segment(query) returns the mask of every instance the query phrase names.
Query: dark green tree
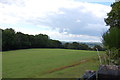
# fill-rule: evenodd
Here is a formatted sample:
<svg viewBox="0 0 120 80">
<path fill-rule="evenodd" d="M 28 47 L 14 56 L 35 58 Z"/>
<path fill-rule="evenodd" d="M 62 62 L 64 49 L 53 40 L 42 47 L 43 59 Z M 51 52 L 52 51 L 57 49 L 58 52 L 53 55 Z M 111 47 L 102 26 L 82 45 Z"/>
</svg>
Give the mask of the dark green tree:
<svg viewBox="0 0 120 80">
<path fill-rule="evenodd" d="M 94 50 L 98 49 L 98 51 L 103 51 L 104 50 L 100 45 L 96 45 L 93 47 L 93 51 Z"/>
<path fill-rule="evenodd" d="M 119 49 L 120 47 L 120 29 L 116 28 L 112 28 L 109 30 L 105 33 L 104 33 L 102 37 L 103 37 L 103 41 L 102 41 L 105 47 L 110 49 L 113 48 Z"/>
<path fill-rule="evenodd" d="M 2 34 L 3 30 L 1 28 L 0 30 L 0 51 L 2 51 Z"/>
<path fill-rule="evenodd" d="M 109 48 L 114 48 L 112 47 L 116 48 L 120 48 L 119 44 L 120 46 L 120 2 L 116 2 L 111 5 L 112 9 L 107 15 L 108 16 L 105 20 L 106 24 L 111 27 L 110 28 L 107 32 L 104 33 L 102 37 L 103 37 L 103 42 L 104 46 L 108 47 Z"/>
<path fill-rule="evenodd" d="M 16 48 L 20 49 L 24 48 L 28 48 L 32 45 L 31 44 L 29 40 L 29 35 L 28 34 L 24 34 L 20 32 L 17 32 L 15 36 L 15 40 Z"/>
<path fill-rule="evenodd" d="M 105 20 L 105 21 L 108 27 L 109 25 L 110 27 L 110 29 L 114 27 L 116 27 L 120 29 L 120 1 L 115 3 L 114 3 L 111 5 L 112 9 L 107 15 L 108 16 Z"/>
<path fill-rule="evenodd" d="M 110 62 L 110 63 L 119 65 L 120 63 L 120 1 L 118 2 L 116 2 L 111 5 L 112 9 L 107 15 L 108 16 L 105 20 L 106 24 L 111 27 L 110 28 L 107 32 L 104 33 L 102 37 L 104 39 L 102 41 L 105 47 L 107 48 L 106 53 L 108 56 L 109 57 L 108 62 Z"/>
<path fill-rule="evenodd" d="M 10 29 L 6 29 L 4 30 L 0 29 L 2 31 L 2 35 L 0 37 L 2 36 L 1 41 L 2 39 L 3 44 L 2 45 L 2 49 L 3 51 L 10 50 L 19 49 L 34 48 L 62 48 L 71 49 L 84 50 L 88 50 L 89 48 L 87 45 L 78 43 L 79 42 L 67 43 L 64 44 L 58 40 L 53 40 L 49 38 L 50 37 L 44 34 L 33 35 L 25 34 L 21 32 L 15 32 L 11 27 Z"/>
<path fill-rule="evenodd" d="M 91 49 L 88 45 L 79 43 L 77 42 L 73 42 L 71 43 L 66 43 L 64 44 L 64 48 L 69 49 L 84 50 L 91 50 Z"/>
<path fill-rule="evenodd" d="M 47 35 L 39 34 L 37 35 L 35 35 L 34 40 L 34 46 L 38 48 L 43 48 L 47 47 L 49 38 Z"/>
<path fill-rule="evenodd" d="M 63 45 L 65 49 L 68 49 L 70 44 L 71 43 L 66 42 L 68 43 L 66 43 Z"/>
<path fill-rule="evenodd" d="M 72 49 L 78 49 L 76 50 L 80 49 L 79 44 L 80 43 L 74 42 L 73 42 L 71 46 L 72 46 Z"/>
<path fill-rule="evenodd" d="M 52 48 L 63 48 L 62 43 L 60 41 L 56 40 L 54 40 L 50 39 L 49 42 L 49 47 Z"/>
<path fill-rule="evenodd" d="M 84 44 L 80 44 L 80 49 L 83 50 L 91 50 L 91 49 L 88 45 Z"/>
<path fill-rule="evenodd" d="M 8 50 L 15 49 L 15 32 L 11 27 L 10 29 L 6 29 L 2 31 L 2 49 L 4 50 Z"/>
</svg>

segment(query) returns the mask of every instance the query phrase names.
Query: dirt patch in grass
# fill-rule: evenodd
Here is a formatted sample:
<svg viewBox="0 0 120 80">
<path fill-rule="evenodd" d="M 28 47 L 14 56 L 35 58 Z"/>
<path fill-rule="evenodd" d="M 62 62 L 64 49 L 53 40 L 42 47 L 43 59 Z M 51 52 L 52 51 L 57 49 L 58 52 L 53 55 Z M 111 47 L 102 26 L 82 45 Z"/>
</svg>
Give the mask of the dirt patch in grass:
<svg viewBox="0 0 120 80">
<path fill-rule="evenodd" d="M 92 60 L 93 59 L 88 59 L 86 60 L 81 60 L 81 61 L 70 65 L 64 66 L 58 68 L 54 68 L 54 69 L 48 71 L 47 73 L 53 73 L 53 72 L 65 69 L 76 66 L 81 64 Z"/>
</svg>

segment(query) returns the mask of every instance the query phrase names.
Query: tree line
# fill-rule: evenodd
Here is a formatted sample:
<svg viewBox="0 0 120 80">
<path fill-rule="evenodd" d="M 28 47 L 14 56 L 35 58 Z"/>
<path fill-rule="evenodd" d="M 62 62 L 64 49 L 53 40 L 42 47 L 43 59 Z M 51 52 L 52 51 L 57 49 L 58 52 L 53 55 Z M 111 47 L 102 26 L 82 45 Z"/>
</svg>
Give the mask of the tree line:
<svg viewBox="0 0 120 80">
<path fill-rule="evenodd" d="M 88 45 L 76 42 L 68 43 L 63 43 L 58 40 L 56 40 L 50 39 L 48 35 L 42 34 L 33 35 L 25 34 L 21 32 L 17 32 L 13 29 L 12 28 L 9 28 L 5 29 L 0 29 L 2 32 L 2 51 L 14 50 L 18 49 L 22 49 L 35 48 L 58 48 L 69 49 L 84 50 L 95 50 L 95 48 L 98 48 L 99 50 L 103 50 L 103 49 L 102 47 L 97 45 L 95 46 L 94 47 L 94 48 L 90 48 Z"/>
</svg>

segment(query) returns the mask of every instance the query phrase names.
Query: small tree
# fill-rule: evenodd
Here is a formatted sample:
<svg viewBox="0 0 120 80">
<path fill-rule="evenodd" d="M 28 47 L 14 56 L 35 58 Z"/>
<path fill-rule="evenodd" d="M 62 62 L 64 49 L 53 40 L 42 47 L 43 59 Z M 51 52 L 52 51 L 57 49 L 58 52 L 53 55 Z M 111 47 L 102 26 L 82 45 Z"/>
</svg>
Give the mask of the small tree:
<svg viewBox="0 0 120 80">
<path fill-rule="evenodd" d="M 96 47 L 99 51 L 103 51 L 103 48 L 101 46 L 97 45 L 96 44 L 93 48 L 93 50 L 96 50 Z"/>
</svg>

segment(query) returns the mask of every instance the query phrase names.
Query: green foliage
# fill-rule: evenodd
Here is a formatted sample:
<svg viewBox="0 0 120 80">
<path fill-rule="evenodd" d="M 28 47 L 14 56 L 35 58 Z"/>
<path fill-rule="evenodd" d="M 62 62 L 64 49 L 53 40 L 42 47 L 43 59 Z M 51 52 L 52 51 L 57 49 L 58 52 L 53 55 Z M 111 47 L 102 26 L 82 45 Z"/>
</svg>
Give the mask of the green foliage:
<svg viewBox="0 0 120 80">
<path fill-rule="evenodd" d="M 3 49 L 9 50 L 14 49 L 15 45 L 14 41 L 15 43 L 15 31 L 14 30 L 10 28 L 11 29 L 6 29 L 2 31 L 2 49 L 5 50 Z"/>
<path fill-rule="evenodd" d="M 2 29 L 0 29 L 0 51 L 2 51 Z"/>
<path fill-rule="evenodd" d="M 35 47 L 39 48 L 43 48 L 47 47 L 49 38 L 48 37 L 47 35 L 39 34 L 37 35 L 35 35 L 34 40 Z"/>
<path fill-rule="evenodd" d="M 105 51 L 105 55 L 103 57 L 102 55 L 102 60 L 104 64 L 111 65 L 120 65 L 120 49 L 112 48 L 113 49 L 109 49 Z"/>
<path fill-rule="evenodd" d="M 93 50 L 96 50 L 97 47 L 98 51 L 103 51 L 104 50 L 101 46 L 97 45 L 96 44 L 93 48 Z"/>
<path fill-rule="evenodd" d="M 16 32 L 12 29 L 11 28 L 9 29 L 2 30 L 1 28 L 2 34 L 2 36 L 3 40 L 2 38 L 3 43 L 2 46 L 3 50 L 2 48 L 3 51 L 10 50 L 20 49 L 35 48 L 62 48 L 69 49 L 84 50 L 91 50 L 90 46 L 89 48 L 88 45 L 84 44 L 76 43 L 78 42 L 69 43 L 61 44 L 63 43 L 58 40 L 54 40 L 50 39 L 48 35 L 42 34 L 33 35 L 25 34 L 21 32 Z"/>
<path fill-rule="evenodd" d="M 29 47 L 31 43 L 30 42 L 27 34 L 24 34 L 20 32 L 17 32 L 15 36 L 15 42 L 18 49 L 25 48 Z"/>
<path fill-rule="evenodd" d="M 108 15 L 108 18 L 105 19 L 106 24 L 110 26 L 110 29 L 105 33 L 104 33 L 102 37 L 103 37 L 103 43 L 105 46 L 106 47 L 109 49 L 114 48 L 119 49 L 120 47 L 120 2 L 116 2 L 111 5 L 112 9 L 107 15 Z"/>
<path fill-rule="evenodd" d="M 114 3 L 111 5 L 112 9 L 107 15 L 109 17 L 105 19 L 106 24 L 110 26 L 110 28 L 111 28 L 115 27 L 120 28 L 120 1 L 115 3 Z"/>
<path fill-rule="evenodd" d="M 120 65 L 120 0 L 119 2 L 115 2 L 115 3 L 111 5 L 112 9 L 110 12 L 111 13 L 106 14 L 108 15 L 108 18 L 105 19 L 106 24 L 110 26 L 110 28 L 107 32 L 103 34 L 102 39 L 103 37 L 103 41 L 102 41 L 104 45 L 107 49 L 106 53 L 107 55 L 106 59 L 107 63 L 112 64 Z"/>
<path fill-rule="evenodd" d="M 11 27 L 10 29 L 6 29 L 4 30 L 0 29 L 2 32 L 1 37 L 2 35 L 1 39 L 3 43 L 2 45 L 2 49 L 3 51 L 10 50 L 19 49 L 34 48 L 61 48 L 62 47 L 62 43 L 61 42 L 57 40 L 53 40 L 49 39 L 49 37 L 48 36 L 44 34 L 32 35 L 25 34 L 20 32 L 15 32 Z"/>
<path fill-rule="evenodd" d="M 61 42 L 57 40 L 54 40 L 50 39 L 49 42 L 48 46 L 51 48 L 62 48 L 62 46 L 63 46 Z"/>
<path fill-rule="evenodd" d="M 110 49 L 113 48 L 119 49 L 120 47 L 120 29 L 118 28 L 112 28 L 109 30 L 105 33 L 104 33 L 102 37 L 103 37 L 103 41 L 102 41 L 105 47 Z"/>
<path fill-rule="evenodd" d="M 64 44 L 64 48 L 69 49 L 84 50 L 91 50 L 91 49 L 88 45 L 76 42 L 71 42 L 73 43 L 66 43 Z"/>
</svg>

